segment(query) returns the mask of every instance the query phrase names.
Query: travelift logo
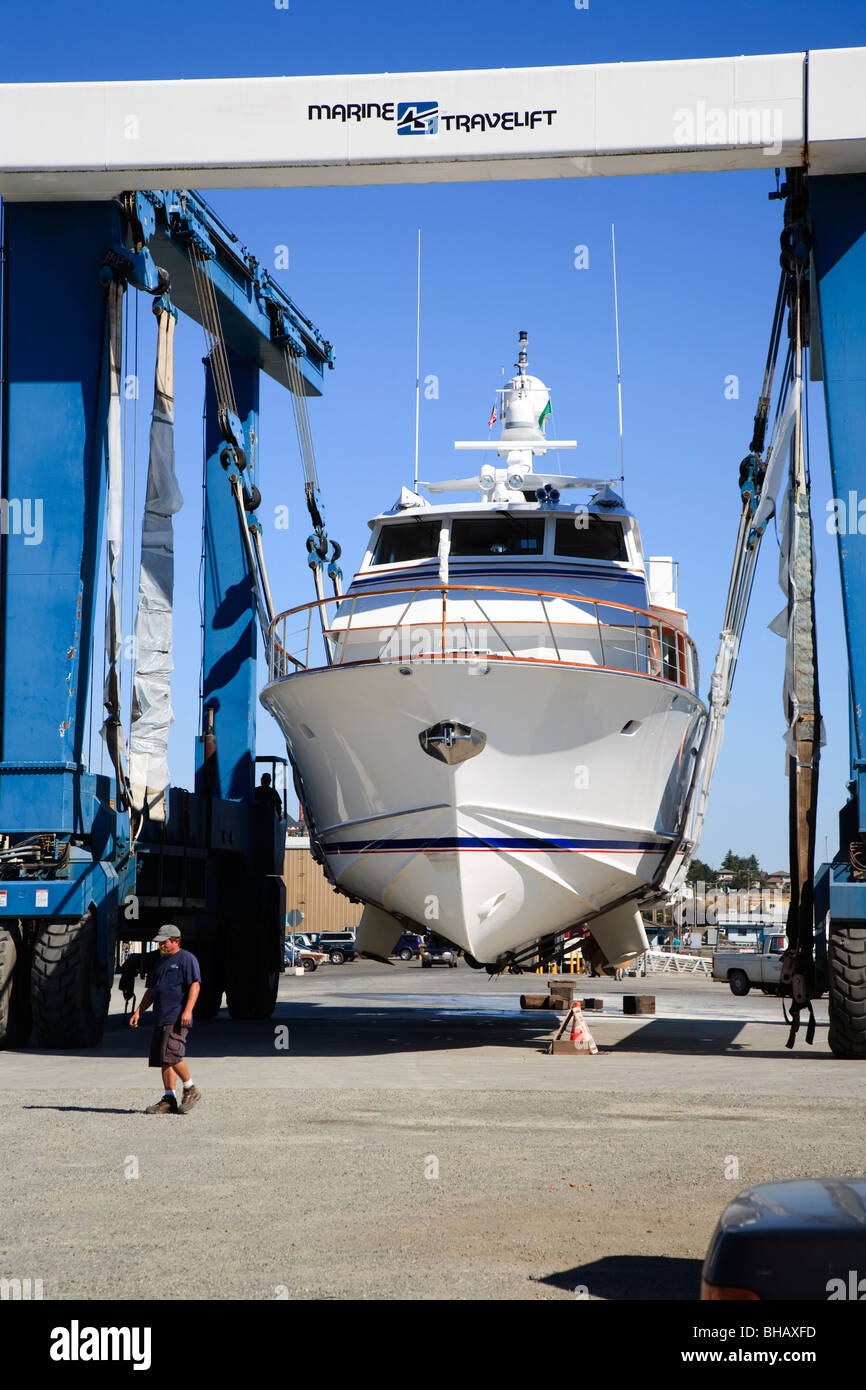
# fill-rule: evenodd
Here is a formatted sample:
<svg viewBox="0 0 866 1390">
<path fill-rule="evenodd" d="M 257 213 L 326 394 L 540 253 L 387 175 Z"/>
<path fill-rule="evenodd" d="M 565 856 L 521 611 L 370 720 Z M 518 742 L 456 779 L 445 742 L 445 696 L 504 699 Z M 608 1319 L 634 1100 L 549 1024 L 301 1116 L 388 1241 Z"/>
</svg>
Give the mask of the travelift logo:
<svg viewBox="0 0 866 1390">
<path fill-rule="evenodd" d="M 396 124 L 397 135 L 438 135 L 441 125 L 446 132 L 487 133 L 499 129 L 506 132 L 552 126 L 557 113 L 555 108 L 496 111 L 482 111 L 445 114 L 436 100 L 407 102 L 376 102 L 324 104 L 308 105 L 308 121 L 330 121 L 349 122 L 384 121 Z"/>
<path fill-rule="evenodd" d="M 432 101 L 410 103 L 402 102 L 397 103 L 397 132 L 401 135 L 430 135 L 438 133 L 438 102 Z"/>
<path fill-rule="evenodd" d="M 80 1326 L 78 1320 L 72 1320 L 70 1327 L 55 1327 L 51 1333 L 50 1358 L 55 1361 L 119 1361 L 132 1362 L 134 1370 L 149 1370 L 151 1365 L 151 1327 L 110 1327 Z"/>
</svg>

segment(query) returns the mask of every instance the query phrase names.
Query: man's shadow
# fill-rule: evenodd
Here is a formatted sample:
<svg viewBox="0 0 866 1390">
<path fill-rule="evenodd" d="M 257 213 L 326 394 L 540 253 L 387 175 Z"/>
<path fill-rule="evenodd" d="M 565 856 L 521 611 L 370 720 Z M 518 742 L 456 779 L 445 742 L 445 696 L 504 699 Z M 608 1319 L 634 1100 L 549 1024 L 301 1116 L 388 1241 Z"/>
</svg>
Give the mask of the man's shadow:
<svg viewBox="0 0 866 1390">
<path fill-rule="evenodd" d="M 90 1113 L 110 1115 L 130 1115 L 143 1114 L 144 1110 L 113 1107 L 101 1107 L 58 1105 L 39 1105 L 29 1104 L 23 1106 L 24 1109 L 41 1110 L 50 1110 L 60 1112 L 69 1112 Z"/>
</svg>

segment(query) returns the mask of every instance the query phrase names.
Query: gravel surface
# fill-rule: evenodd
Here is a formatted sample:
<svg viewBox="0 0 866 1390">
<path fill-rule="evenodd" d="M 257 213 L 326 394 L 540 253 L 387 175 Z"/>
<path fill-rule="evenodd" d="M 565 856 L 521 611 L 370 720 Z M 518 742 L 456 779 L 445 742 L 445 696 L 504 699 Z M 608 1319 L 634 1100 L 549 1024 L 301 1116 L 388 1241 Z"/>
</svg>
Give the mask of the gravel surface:
<svg viewBox="0 0 866 1390">
<path fill-rule="evenodd" d="M 467 970 L 388 973 L 359 964 L 283 981 L 277 1016 L 268 1024 L 233 1025 L 225 1016 L 193 1030 L 190 1069 L 204 1096 L 190 1116 L 146 1116 L 140 1112 L 160 1091 L 158 1075 L 146 1067 L 146 1035 L 133 1035 L 116 1016 L 98 1053 L 13 1052 L 0 1058 L 0 1153 L 6 1180 L 0 1205 L 0 1276 L 42 1278 L 45 1298 L 290 1298 L 574 1298 L 577 1287 L 593 1298 L 695 1298 L 703 1256 L 719 1212 L 736 1191 L 755 1182 L 802 1175 L 863 1175 L 864 1069 L 828 1057 L 824 1032 L 815 1048 L 786 1053 L 777 1002 L 760 996 L 735 1001 L 724 987 L 697 980 L 604 982 L 605 1014 L 591 1021 L 601 1052 L 597 1058 L 543 1057 L 540 1036 L 551 1024 L 515 1012 L 516 994 L 538 986 L 524 977 L 485 984 Z M 622 1018 L 622 992 L 656 992 L 659 1012 L 655 1019 Z M 279 1027 L 288 1028 L 289 1049 L 274 1044 Z"/>
</svg>

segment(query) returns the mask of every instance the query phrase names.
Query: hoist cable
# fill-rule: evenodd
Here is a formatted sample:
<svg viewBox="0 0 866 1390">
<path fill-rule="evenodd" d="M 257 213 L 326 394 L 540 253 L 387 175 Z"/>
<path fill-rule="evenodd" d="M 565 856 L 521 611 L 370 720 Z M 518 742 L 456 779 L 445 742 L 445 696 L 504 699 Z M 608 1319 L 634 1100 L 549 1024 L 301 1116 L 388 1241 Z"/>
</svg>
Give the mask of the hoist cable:
<svg viewBox="0 0 866 1390">
<path fill-rule="evenodd" d="M 219 356 L 222 368 L 225 396 L 225 402 L 236 415 L 237 407 L 223 334 L 220 313 L 210 268 L 210 261 L 204 261 L 202 266 L 204 287 L 211 307 L 212 321 L 215 326 L 215 332 Z"/>
<path fill-rule="evenodd" d="M 745 550 L 744 543 L 751 521 L 751 509 L 748 499 L 743 504 L 735 547 L 722 628 L 727 629 L 731 627 L 731 618 L 736 596 L 739 590 L 740 575 L 745 559 Z"/>
<path fill-rule="evenodd" d="M 194 245 L 191 249 L 191 261 L 195 276 L 196 287 L 202 323 L 208 342 L 208 355 L 214 380 L 215 390 L 220 402 L 227 402 L 228 390 L 223 369 L 222 355 L 219 349 L 220 330 L 218 322 L 214 315 L 212 305 L 207 286 L 208 278 L 203 256 Z"/>
<path fill-rule="evenodd" d="M 208 361 L 211 368 L 218 405 L 226 408 L 236 415 L 237 408 L 224 340 L 218 303 L 208 260 L 197 246 L 190 244 L 189 256 L 200 319 L 206 340 Z"/>
<path fill-rule="evenodd" d="M 269 628 L 274 615 L 272 610 L 268 610 L 257 573 L 255 548 L 245 510 L 242 483 L 237 473 L 232 473 L 229 480 L 236 505 L 242 541 L 253 583 L 254 594 L 263 640 L 267 643 Z"/>
<path fill-rule="evenodd" d="M 287 379 L 292 401 L 293 415 L 303 470 L 306 483 L 318 490 L 319 486 L 315 453 L 303 381 L 297 357 L 287 345 L 284 351 Z"/>
<path fill-rule="evenodd" d="M 777 401 L 770 447 L 774 444 L 778 429 L 787 400 L 788 393 L 793 381 L 793 346 L 789 343 L 781 376 L 781 386 Z"/>
<path fill-rule="evenodd" d="M 755 416 L 750 451 L 759 455 L 763 453 L 767 414 L 771 396 L 773 379 L 784 318 L 788 273 L 783 269 L 781 274 L 774 311 L 767 357 L 761 391 Z"/>
<path fill-rule="evenodd" d="M 783 268 L 775 304 L 761 393 L 755 415 L 750 454 L 743 464 L 750 472 L 741 475 L 742 504 L 727 594 L 723 626 L 710 684 L 707 715 L 697 750 L 691 780 L 683 802 L 681 818 L 682 831 L 670 844 L 657 871 L 656 883 L 663 882 L 678 853 L 682 856 L 670 888 L 682 881 L 701 835 L 712 779 L 721 748 L 723 729 L 751 598 L 764 525 L 754 528 L 753 521 L 763 490 L 768 465 L 777 438 L 792 380 L 793 346 L 790 341 L 782 374 L 770 445 L 761 463 L 772 391 L 785 316 L 790 277 Z M 757 494 L 745 484 L 748 478 L 759 487 Z M 683 850 L 688 835 L 690 844 Z"/>
</svg>

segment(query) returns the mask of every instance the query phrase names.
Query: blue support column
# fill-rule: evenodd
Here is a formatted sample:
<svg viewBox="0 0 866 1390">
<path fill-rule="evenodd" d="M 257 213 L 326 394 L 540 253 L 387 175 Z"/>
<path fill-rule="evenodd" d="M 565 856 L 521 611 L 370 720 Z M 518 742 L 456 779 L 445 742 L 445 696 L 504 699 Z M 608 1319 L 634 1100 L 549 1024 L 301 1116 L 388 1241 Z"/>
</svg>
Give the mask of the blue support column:
<svg viewBox="0 0 866 1390">
<path fill-rule="evenodd" d="M 107 394 L 105 354 L 106 292 L 99 278 L 104 255 L 117 236 L 117 213 L 112 203 L 65 204 L 61 215 L 50 203 L 5 205 L 6 269 L 3 295 L 2 506 L 0 562 L 0 830 L 88 831 L 94 813 L 81 779 L 97 578 L 105 504 L 104 426 Z"/>
<path fill-rule="evenodd" d="M 842 505 L 837 508 L 840 529 L 838 548 L 850 672 L 852 780 L 859 809 L 853 832 L 866 830 L 866 790 L 862 785 L 866 771 L 866 534 L 861 533 L 859 503 L 866 498 L 866 175 L 809 178 L 808 185 L 820 319 L 824 384 L 828 423 L 833 495 Z"/>
<path fill-rule="evenodd" d="M 17 837 L 39 833 L 82 836 L 83 843 L 72 847 L 65 867 L 50 881 L 32 874 L 2 880 L 0 921 L 77 921 L 94 910 L 99 967 L 110 976 L 118 906 L 134 883 L 134 865 L 128 853 L 128 817 L 117 812 L 113 778 L 91 775 L 84 766 L 84 749 L 98 579 L 106 501 L 107 295 L 101 277 L 104 255 L 118 238 L 118 216 L 114 203 L 65 204 L 61 212 L 49 203 L 5 205 L 2 313 L 0 547 L 0 832 Z M 101 679 L 95 697 L 101 706 Z"/>
<path fill-rule="evenodd" d="M 204 660 L 202 726 L 204 730 L 208 707 L 213 707 L 216 751 L 205 767 L 205 745 L 199 742 L 196 772 L 196 791 L 226 800 L 249 802 L 253 796 L 255 762 L 257 674 L 256 670 L 257 624 L 255 597 L 229 477 L 220 457 L 225 446 L 217 418 L 217 405 L 209 367 L 207 371 L 204 551 Z M 259 370 L 254 363 L 241 359 L 229 359 L 248 465 L 254 469 L 258 446 Z"/>
<path fill-rule="evenodd" d="M 858 1002 L 866 990 L 860 944 L 866 919 L 866 883 L 858 881 L 853 845 L 861 844 L 866 825 L 866 534 L 861 529 L 860 505 L 866 494 L 866 175 L 811 178 L 808 185 L 816 285 L 820 318 L 821 345 L 839 559 L 850 675 L 849 694 L 851 776 L 849 800 L 840 813 L 840 846 L 833 862 L 820 867 L 815 880 L 816 924 L 825 923 L 830 933 L 830 1047 L 838 1056 L 866 1057 L 866 1040 Z"/>
</svg>

